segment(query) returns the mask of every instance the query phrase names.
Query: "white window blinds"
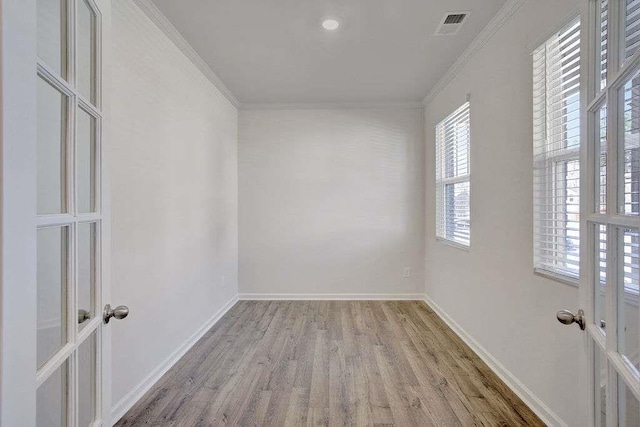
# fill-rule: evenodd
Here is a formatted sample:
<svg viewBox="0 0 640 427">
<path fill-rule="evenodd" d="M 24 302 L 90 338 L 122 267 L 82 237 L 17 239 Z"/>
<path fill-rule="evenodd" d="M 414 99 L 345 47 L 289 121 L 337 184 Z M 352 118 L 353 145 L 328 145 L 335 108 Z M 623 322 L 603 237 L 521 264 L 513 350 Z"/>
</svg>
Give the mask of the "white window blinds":
<svg viewBox="0 0 640 427">
<path fill-rule="evenodd" d="M 579 195 L 580 103 L 580 22 L 576 20 L 555 35 L 533 52 L 533 100 L 534 212 L 534 269 L 577 278 L 579 271 Z"/>
<path fill-rule="evenodd" d="M 436 126 L 436 234 L 437 238 L 453 242 L 465 246 L 470 246 L 470 128 L 469 103 L 467 102 L 447 117 Z"/>
</svg>

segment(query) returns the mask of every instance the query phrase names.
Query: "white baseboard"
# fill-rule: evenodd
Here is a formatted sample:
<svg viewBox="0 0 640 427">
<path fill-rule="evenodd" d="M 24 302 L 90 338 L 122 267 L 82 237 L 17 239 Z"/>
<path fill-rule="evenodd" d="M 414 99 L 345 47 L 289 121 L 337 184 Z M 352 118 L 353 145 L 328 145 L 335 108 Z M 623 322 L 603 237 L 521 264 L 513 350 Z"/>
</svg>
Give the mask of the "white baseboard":
<svg viewBox="0 0 640 427">
<path fill-rule="evenodd" d="M 239 300 L 423 300 L 424 294 L 417 293 L 397 294 L 359 294 L 331 294 L 327 293 L 317 294 L 307 294 L 297 293 L 293 294 L 283 293 L 239 293 Z"/>
<path fill-rule="evenodd" d="M 433 310 L 490 368 L 534 413 L 548 426 L 568 427 L 566 423 L 539 399 L 490 353 L 472 337 L 440 307 L 428 296 L 424 294 L 423 299 Z"/>
<path fill-rule="evenodd" d="M 111 415 L 111 422 L 114 424 L 123 417 L 146 392 L 150 390 L 153 385 L 211 328 L 216 324 L 239 299 L 238 294 L 229 301 L 179 347 L 138 384 L 137 386 L 126 395 L 112 408 Z"/>
</svg>

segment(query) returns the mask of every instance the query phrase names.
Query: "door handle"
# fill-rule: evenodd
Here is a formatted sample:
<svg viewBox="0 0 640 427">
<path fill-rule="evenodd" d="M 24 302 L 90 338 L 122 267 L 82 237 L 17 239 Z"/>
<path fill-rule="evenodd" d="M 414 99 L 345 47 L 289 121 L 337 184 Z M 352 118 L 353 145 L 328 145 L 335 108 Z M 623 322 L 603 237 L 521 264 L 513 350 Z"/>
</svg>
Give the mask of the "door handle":
<svg viewBox="0 0 640 427">
<path fill-rule="evenodd" d="M 580 308 L 575 316 L 571 311 L 567 310 L 561 310 L 557 312 L 557 318 L 560 323 L 567 325 L 574 323 L 578 324 L 581 330 L 585 330 L 586 326 L 584 311 Z"/>
<path fill-rule="evenodd" d="M 103 319 L 105 324 L 108 324 L 111 318 L 115 318 L 119 320 L 127 317 L 129 313 L 129 309 L 126 305 L 121 305 L 114 308 L 111 307 L 110 304 L 107 304 L 104 309 L 103 314 Z"/>
</svg>

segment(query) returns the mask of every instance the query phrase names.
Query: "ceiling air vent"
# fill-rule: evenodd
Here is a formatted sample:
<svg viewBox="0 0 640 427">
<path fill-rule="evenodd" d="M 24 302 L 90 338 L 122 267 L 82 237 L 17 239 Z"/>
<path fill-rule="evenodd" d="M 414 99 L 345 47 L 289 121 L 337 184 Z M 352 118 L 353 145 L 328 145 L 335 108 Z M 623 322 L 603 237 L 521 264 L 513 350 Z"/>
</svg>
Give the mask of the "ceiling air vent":
<svg viewBox="0 0 640 427">
<path fill-rule="evenodd" d="M 466 14 L 449 14 L 445 16 L 444 24 L 458 24 L 462 23 L 462 22 L 466 16 Z"/>
<path fill-rule="evenodd" d="M 468 15 L 468 12 L 458 12 L 456 13 L 448 13 L 444 16 L 439 25 L 434 35 L 456 35 L 460 30 L 466 19 Z"/>
</svg>

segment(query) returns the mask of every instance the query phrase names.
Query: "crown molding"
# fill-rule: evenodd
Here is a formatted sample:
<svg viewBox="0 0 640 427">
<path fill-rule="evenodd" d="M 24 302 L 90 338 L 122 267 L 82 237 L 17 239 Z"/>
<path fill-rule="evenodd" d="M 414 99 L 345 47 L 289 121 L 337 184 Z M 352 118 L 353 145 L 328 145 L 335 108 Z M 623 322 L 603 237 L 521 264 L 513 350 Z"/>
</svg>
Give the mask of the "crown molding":
<svg viewBox="0 0 640 427">
<path fill-rule="evenodd" d="M 493 18 L 471 43 L 467 48 L 433 87 L 423 99 L 423 105 L 427 106 L 453 79 L 472 58 L 487 44 L 496 33 L 515 13 L 527 0 L 508 0 Z"/>
<path fill-rule="evenodd" d="M 240 106 L 242 110 L 293 110 L 316 109 L 379 109 L 392 108 L 423 109 L 423 103 L 419 101 L 415 102 L 382 102 L 360 103 L 272 103 L 244 103 Z"/>
<path fill-rule="evenodd" d="M 162 12 L 155 5 L 151 0 L 132 0 L 151 20 L 174 44 L 204 75 L 225 97 L 232 104 L 239 109 L 241 104 L 238 100 L 218 76 L 214 72 L 211 68 L 193 48 Z"/>
</svg>

